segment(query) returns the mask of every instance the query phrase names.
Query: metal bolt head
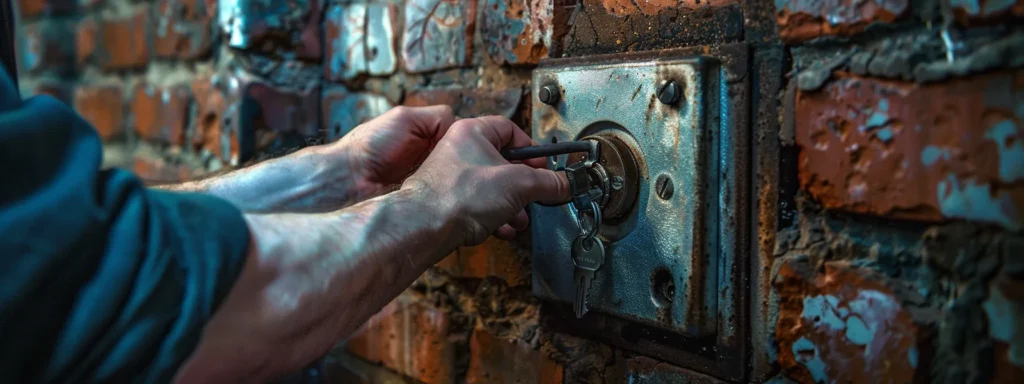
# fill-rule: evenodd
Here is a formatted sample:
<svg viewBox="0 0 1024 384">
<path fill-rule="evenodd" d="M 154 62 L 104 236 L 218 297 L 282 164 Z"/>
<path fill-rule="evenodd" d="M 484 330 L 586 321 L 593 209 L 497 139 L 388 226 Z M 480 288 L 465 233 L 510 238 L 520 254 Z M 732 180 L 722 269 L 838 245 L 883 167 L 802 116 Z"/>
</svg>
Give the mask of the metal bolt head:
<svg viewBox="0 0 1024 384">
<path fill-rule="evenodd" d="M 618 190 L 622 189 L 624 182 L 623 178 L 619 176 L 615 176 L 611 178 L 611 186 L 613 190 Z"/>
<path fill-rule="evenodd" d="M 679 100 L 681 91 L 679 86 L 675 81 L 666 79 L 658 82 L 656 89 L 657 96 L 660 102 L 664 104 L 674 104 Z"/>
<path fill-rule="evenodd" d="M 558 103 L 560 96 L 559 88 L 555 85 L 546 85 L 541 87 L 538 93 L 538 97 L 541 102 L 548 105 L 554 105 Z"/>
<path fill-rule="evenodd" d="M 666 200 L 670 199 L 674 193 L 674 186 L 672 180 L 668 176 L 663 174 L 659 176 L 656 180 L 655 186 L 655 190 L 657 194 L 661 199 Z"/>
</svg>

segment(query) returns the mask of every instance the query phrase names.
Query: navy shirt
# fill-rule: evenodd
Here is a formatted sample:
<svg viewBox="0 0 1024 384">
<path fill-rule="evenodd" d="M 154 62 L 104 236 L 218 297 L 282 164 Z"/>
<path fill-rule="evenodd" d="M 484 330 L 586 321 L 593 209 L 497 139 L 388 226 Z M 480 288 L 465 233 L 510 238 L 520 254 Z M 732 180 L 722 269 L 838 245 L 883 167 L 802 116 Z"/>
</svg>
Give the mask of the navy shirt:
<svg viewBox="0 0 1024 384">
<path fill-rule="evenodd" d="M 101 170 L 102 143 L 94 129 L 64 104 L 49 96 L 38 96 L 23 100 L 6 70 L 0 71 L 0 282 L 0 382 L 168 382 L 198 343 L 203 328 L 231 287 L 242 267 L 249 240 L 247 225 L 238 209 L 226 201 L 210 196 L 159 191 L 145 188 L 138 178 L 124 170 Z"/>
</svg>

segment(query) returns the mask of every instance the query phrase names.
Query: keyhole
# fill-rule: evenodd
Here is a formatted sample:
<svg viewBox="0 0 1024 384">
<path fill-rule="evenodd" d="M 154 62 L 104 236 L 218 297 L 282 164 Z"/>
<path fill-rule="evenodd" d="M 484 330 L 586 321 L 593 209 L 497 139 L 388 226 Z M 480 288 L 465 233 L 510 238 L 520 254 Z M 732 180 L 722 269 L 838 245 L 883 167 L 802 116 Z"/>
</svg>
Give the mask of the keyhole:
<svg viewBox="0 0 1024 384">
<path fill-rule="evenodd" d="M 664 268 L 658 268 L 652 276 L 652 299 L 657 306 L 662 308 L 671 306 L 674 299 L 675 290 L 673 277 L 670 271 Z"/>
</svg>

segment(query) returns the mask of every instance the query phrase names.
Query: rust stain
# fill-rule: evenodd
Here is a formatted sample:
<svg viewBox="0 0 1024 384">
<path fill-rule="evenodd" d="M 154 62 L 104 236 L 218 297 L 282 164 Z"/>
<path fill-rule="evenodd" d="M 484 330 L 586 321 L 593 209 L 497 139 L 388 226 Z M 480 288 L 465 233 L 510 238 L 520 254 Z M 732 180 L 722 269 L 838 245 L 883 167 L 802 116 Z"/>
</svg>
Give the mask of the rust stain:
<svg viewBox="0 0 1024 384">
<path fill-rule="evenodd" d="M 867 79 L 843 74 L 819 91 L 798 93 L 795 117 L 797 141 L 801 148 L 799 172 L 800 184 L 826 208 L 891 217 L 933 221 L 948 217 L 996 222 L 1010 228 L 1019 228 L 1024 217 L 1024 133 L 1021 127 L 1024 115 L 1024 71 L 999 73 L 924 86 Z"/>
</svg>

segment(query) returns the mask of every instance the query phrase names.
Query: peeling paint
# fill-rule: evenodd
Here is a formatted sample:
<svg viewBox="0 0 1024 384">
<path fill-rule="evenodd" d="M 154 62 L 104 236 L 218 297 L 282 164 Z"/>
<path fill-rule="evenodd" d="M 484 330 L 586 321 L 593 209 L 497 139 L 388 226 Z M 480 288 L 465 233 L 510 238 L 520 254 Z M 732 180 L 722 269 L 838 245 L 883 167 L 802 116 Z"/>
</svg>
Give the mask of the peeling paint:
<svg viewBox="0 0 1024 384">
<path fill-rule="evenodd" d="M 802 336 L 792 345 L 792 351 L 796 358 L 811 374 L 815 382 L 825 382 L 828 378 L 826 372 L 825 364 L 821 359 L 817 348 L 812 342 Z"/>
<path fill-rule="evenodd" d="M 1024 320 L 1024 303 L 1013 301 L 1006 297 L 1000 289 L 996 288 L 990 290 L 990 298 L 982 305 L 989 320 L 989 331 L 992 338 L 1008 344 L 1006 360 L 1019 367 L 1024 367 Z"/>
<path fill-rule="evenodd" d="M 873 0 L 863 1 L 841 0 L 812 1 L 800 0 L 774 0 L 780 37 L 787 42 L 797 42 L 826 35 L 851 35 L 861 31 L 873 22 L 891 22 L 908 14 L 909 0 Z"/>
<path fill-rule="evenodd" d="M 1020 130 L 1017 124 L 1012 120 L 1006 119 L 992 126 L 986 133 L 985 137 L 995 142 L 999 153 L 999 176 L 1001 180 L 1008 183 L 1017 181 L 1024 178 L 1024 135 L 1020 135 Z M 1024 107 L 1024 102 L 1020 104 Z"/>
<path fill-rule="evenodd" d="M 472 36 L 475 26 L 476 0 L 408 0 L 405 5 L 405 25 L 402 51 L 406 69 L 410 72 L 420 72 L 469 65 L 472 54 Z"/>
<path fill-rule="evenodd" d="M 989 184 L 979 184 L 974 180 L 960 180 L 955 174 L 950 173 L 945 180 L 939 182 L 936 189 L 937 197 L 943 216 L 954 218 L 985 221 L 998 223 L 1012 230 L 1017 230 L 1024 227 L 1016 218 L 1020 218 L 1020 213 L 1012 196 L 1004 191 L 993 192 Z"/>
</svg>

